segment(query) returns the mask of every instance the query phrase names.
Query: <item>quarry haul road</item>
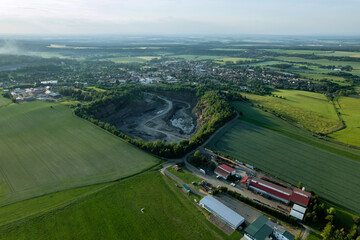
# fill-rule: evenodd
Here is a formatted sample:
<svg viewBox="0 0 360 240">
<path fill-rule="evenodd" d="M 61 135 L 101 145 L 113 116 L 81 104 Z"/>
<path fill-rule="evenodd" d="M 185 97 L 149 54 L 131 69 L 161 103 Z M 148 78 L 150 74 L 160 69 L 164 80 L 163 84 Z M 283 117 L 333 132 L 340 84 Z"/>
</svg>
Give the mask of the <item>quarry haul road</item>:
<svg viewBox="0 0 360 240">
<path fill-rule="evenodd" d="M 140 124 L 143 129 L 147 132 L 157 132 L 166 135 L 167 138 L 170 139 L 176 139 L 176 141 L 174 142 L 184 139 L 168 132 L 164 131 L 154 128 L 149 127 L 147 124 L 152 121 L 154 120 L 162 117 L 169 113 L 173 108 L 173 102 L 163 97 L 154 94 L 148 93 L 149 95 L 158 97 L 159 98 L 166 102 L 168 106 L 167 107 L 164 111 L 159 114 L 146 120 L 142 123 Z"/>
</svg>

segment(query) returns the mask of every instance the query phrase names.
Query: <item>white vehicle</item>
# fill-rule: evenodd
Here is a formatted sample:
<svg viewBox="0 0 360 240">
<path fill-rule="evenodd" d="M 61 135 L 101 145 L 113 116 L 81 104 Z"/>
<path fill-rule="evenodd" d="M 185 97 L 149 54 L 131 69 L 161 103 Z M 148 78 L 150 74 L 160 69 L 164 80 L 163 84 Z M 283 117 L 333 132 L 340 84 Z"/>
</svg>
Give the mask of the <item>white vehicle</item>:
<svg viewBox="0 0 360 240">
<path fill-rule="evenodd" d="M 230 183 L 231 186 L 235 187 L 235 184 L 234 183 Z"/>
</svg>

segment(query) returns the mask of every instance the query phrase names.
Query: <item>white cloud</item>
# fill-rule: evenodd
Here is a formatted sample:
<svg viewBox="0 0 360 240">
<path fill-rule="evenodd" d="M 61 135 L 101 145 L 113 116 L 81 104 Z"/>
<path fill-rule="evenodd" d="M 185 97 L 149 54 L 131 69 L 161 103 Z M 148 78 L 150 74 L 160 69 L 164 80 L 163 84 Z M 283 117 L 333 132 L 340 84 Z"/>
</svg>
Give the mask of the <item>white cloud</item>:
<svg viewBox="0 0 360 240">
<path fill-rule="evenodd" d="M 304 34 L 321 33 L 340 34 L 344 33 L 359 34 L 360 19 L 357 15 L 357 9 L 360 9 L 360 3 L 356 0 L 346 0 L 342 1 L 328 0 L 225 0 L 133 0 L 129 1 L 121 0 L 34 0 L 30 1 L 22 0 L 0 0 L 0 32 L 6 33 L 116 33 L 231 33 L 290 34 Z"/>
</svg>

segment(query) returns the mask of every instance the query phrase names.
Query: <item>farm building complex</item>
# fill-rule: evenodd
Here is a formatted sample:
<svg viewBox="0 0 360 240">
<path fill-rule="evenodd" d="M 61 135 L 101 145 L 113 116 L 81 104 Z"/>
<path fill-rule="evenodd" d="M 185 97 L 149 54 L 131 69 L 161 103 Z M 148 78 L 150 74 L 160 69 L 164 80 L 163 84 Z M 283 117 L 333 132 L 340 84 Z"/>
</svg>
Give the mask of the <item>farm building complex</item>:
<svg viewBox="0 0 360 240">
<path fill-rule="evenodd" d="M 232 168 L 225 164 L 221 164 L 223 165 L 219 165 L 215 170 L 216 171 L 214 171 L 217 176 L 218 177 L 222 177 L 220 178 L 226 179 L 231 175 L 235 175 L 236 172 L 235 169 Z"/>
<path fill-rule="evenodd" d="M 263 215 L 258 218 L 250 225 L 245 229 L 245 238 L 249 239 L 250 240 L 266 240 L 275 239 L 273 238 L 280 240 L 294 240 L 295 237 L 290 233 L 276 224 L 272 222 L 264 216 Z"/>
<path fill-rule="evenodd" d="M 232 210 L 219 201 L 213 197 L 208 195 L 203 198 L 200 202 L 200 206 L 204 208 L 213 214 L 222 221 L 234 229 L 237 229 L 245 220 L 242 216 Z"/>
<path fill-rule="evenodd" d="M 308 207 L 307 206 L 311 198 L 311 193 L 305 191 L 297 188 L 295 188 L 292 190 L 258 178 L 254 178 L 246 176 L 241 182 L 243 184 L 248 188 L 260 193 L 271 197 L 287 204 L 291 202 L 299 205 L 304 207 Z"/>
</svg>

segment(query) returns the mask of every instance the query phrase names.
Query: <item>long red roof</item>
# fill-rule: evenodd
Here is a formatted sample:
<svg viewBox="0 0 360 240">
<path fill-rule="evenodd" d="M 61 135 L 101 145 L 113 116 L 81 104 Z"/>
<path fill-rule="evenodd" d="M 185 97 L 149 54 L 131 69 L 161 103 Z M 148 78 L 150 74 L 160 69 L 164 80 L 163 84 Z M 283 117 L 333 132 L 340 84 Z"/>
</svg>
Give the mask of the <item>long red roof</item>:
<svg viewBox="0 0 360 240">
<path fill-rule="evenodd" d="M 257 178 L 254 178 L 250 180 L 250 185 L 254 187 L 264 191 L 270 194 L 278 197 L 287 201 L 290 201 L 290 199 L 292 192 L 291 190 L 274 184 Z"/>
<path fill-rule="evenodd" d="M 236 170 L 232 168 L 225 164 L 223 164 L 217 167 L 224 169 L 223 170 L 229 173 L 230 173 L 234 171 Z"/>
<path fill-rule="evenodd" d="M 305 191 L 298 188 L 294 188 L 293 190 L 288 189 L 264 180 L 256 178 L 250 178 L 249 176 L 250 182 L 250 186 L 252 186 L 285 200 L 294 202 L 304 206 L 307 206 L 311 198 L 311 193 Z"/>
<path fill-rule="evenodd" d="M 218 167 L 215 169 L 215 172 L 222 176 L 226 178 L 228 177 L 229 173 Z"/>
</svg>

